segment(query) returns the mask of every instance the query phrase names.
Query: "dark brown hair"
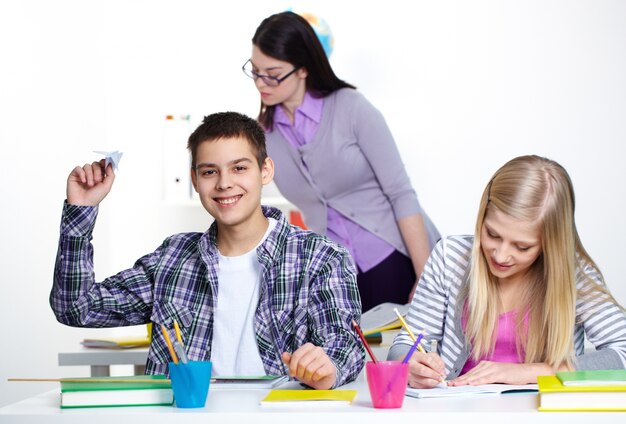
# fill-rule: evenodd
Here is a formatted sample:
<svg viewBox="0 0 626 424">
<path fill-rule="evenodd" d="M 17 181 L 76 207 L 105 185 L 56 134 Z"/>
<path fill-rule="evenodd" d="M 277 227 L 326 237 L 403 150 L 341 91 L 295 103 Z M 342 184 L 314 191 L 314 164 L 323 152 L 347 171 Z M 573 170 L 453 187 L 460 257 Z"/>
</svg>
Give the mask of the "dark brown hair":
<svg viewBox="0 0 626 424">
<path fill-rule="evenodd" d="M 259 167 L 262 167 L 267 155 L 264 132 L 257 121 L 245 115 L 235 112 L 221 112 L 205 116 L 202 123 L 189 137 L 187 147 L 191 153 L 192 161 L 192 168 L 196 167 L 196 158 L 198 146 L 203 142 L 208 141 L 214 141 L 225 138 L 233 138 L 238 137 L 245 138 L 250 144 L 255 154 Z"/>
<path fill-rule="evenodd" d="M 312 26 L 301 16 L 292 12 L 282 12 L 264 19 L 257 29 L 252 39 L 253 44 L 260 49 L 263 54 L 291 64 L 295 67 L 302 67 L 307 70 L 306 87 L 315 97 L 324 97 L 341 88 L 356 88 L 338 78 L 332 70 L 326 54 Z M 262 102 L 258 120 L 268 130 L 272 130 L 275 106 L 265 106 Z"/>
</svg>

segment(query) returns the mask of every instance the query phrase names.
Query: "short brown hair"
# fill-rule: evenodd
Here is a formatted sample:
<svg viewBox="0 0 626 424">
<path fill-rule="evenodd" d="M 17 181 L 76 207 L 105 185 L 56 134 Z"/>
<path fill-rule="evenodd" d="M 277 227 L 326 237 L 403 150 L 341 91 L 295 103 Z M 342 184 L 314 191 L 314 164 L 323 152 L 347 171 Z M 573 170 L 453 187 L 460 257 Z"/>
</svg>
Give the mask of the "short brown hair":
<svg viewBox="0 0 626 424">
<path fill-rule="evenodd" d="M 264 131 L 255 120 L 243 114 L 235 112 L 219 112 L 204 117 L 202 124 L 189 136 L 187 147 L 191 154 L 192 161 L 191 165 L 195 170 L 196 164 L 196 158 L 198 146 L 203 142 L 208 141 L 214 141 L 225 138 L 243 137 L 250 143 L 260 168 L 267 157 Z"/>
</svg>

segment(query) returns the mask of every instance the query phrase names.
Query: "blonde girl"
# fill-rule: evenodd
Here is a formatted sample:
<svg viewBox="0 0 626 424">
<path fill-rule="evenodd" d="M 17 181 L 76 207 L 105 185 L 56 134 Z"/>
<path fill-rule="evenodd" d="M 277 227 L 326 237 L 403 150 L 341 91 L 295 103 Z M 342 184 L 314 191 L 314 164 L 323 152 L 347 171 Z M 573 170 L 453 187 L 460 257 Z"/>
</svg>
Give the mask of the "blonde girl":
<svg viewBox="0 0 626 424">
<path fill-rule="evenodd" d="M 572 183 L 565 169 L 554 161 L 536 156 L 521 156 L 510 161 L 500 168 L 489 182 L 482 195 L 474 236 L 453 236 L 444 238 L 435 248 L 428 261 L 412 302 L 407 322 L 416 331 L 425 330 L 426 347 L 436 340 L 438 352 L 415 353 L 411 359 L 409 384 L 414 387 L 432 387 L 445 378 L 452 385 L 471 385 L 495 383 L 519 384 L 536 383 L 537 376 L 554 374 L 558 370 L 585 369 L 626 369 L 626 314 L 607 289 L 602 274 L 581 243 L 574 222 L 574 193 Z M 401 331 L 390 350 L 389 357 L 395 359 L 403 356 L 410 348 L 411 340 Z M 585 335 L 596 350 L 585 353 Z"/>
</svg>

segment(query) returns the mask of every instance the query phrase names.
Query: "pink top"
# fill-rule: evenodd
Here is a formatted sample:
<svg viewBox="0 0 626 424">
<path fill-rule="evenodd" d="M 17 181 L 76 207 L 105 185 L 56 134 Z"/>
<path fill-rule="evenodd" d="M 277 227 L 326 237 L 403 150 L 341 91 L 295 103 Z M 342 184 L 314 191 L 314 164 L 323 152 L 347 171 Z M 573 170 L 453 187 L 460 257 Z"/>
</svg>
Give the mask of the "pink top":
<svg viewBox="0 0 626 424">
<path fill-rule="evenodd" d="M 360 271 L 365 272 L 373 268 L 381 262 L 395 250 L 393 246 L 344 216 L 331 207 L 327 207 L 327 236 L 347 248 Z M 307 91 L 303 101 L 294 113 L 294 125 L 280 106 L 275 109 L 274 124 L 289 143 L 296 149 L 312 141 L 318 129 L 322 114 L 324 99 L 312 97 Z"/>
<path fill-rule="evenodd" d="M 477 365 L 481 361 L 505 362 L 512 363 L 523 363 L 525 354 L 523 348 L 518 356 L 516 344 L 516 311 L 514 310 L 499 315 L 497 327 L 495 332 L 497 336 L 493 352 L 489 355 L 482 357 L 477 361 L 470 357 L 465 364 L 460 374 L 462 375 L 469 371 Z M 525 314 L 524 321 L 524 329 L 527 330 L 528 324 L 528 313 Z M 462 324 L 465 329 L 467 318 L 465 312 L 462 318 Z"/>
</svg>

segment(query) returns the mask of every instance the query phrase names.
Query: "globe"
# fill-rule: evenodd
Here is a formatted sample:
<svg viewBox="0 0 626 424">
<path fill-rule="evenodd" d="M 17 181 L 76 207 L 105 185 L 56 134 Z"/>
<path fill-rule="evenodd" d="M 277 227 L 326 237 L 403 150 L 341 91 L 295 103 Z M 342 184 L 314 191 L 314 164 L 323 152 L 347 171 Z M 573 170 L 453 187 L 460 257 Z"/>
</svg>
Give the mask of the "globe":
<svg viewBox="0 0 626 424">
<path fill-rule="evenodd" d="M 328 57 L 330 56 L 333 50 L 334 46 L 334 38 L 331 30 L 329 26 L 326 21 L 319 17 L 311 13 L 304 12 L 302 13 L 297 13 L 301 16 L 312 26 L 317 36 L 320 41 L 325 52 Z"/>
</svg>

